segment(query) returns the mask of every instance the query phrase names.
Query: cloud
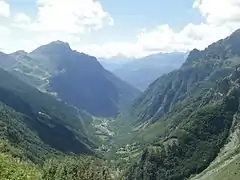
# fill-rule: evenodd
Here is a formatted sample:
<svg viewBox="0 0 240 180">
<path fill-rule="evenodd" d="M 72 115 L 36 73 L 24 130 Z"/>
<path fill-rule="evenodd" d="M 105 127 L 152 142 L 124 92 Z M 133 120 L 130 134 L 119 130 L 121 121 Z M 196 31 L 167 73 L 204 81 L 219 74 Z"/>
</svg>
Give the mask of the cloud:
<svg viewBox="0 0 240 180">
<path fill-rule="evenodd" d="M 31 18 L 24 13 L 22 12 L 17 14 L 16 14 L 14 19 L 14 23 L 15 21 L 16 25 L 20 26 L 19 25 L 21 26 L 24 25 L 29 25 L 31 22 Z"/>
<path fill-rule="evenodd" d="M 38 8 L 38 16 L 36 21 L 32 25 L 32 29 L 40 31 L 49 31 L 69 33 L 83 33 L 86 31 L 90 31 L 93 29 L 99 29 L 106 25 L 112 25 L 113 21 L 112 17 L 105 11 L 104 11 L 102 6 L 98 0 L 37 0 Z"/>
<path fill-rule="evenodd" d="M 139 43 L 143 46 L 143 50 L 149 51 L 153 50 L 157 50 L 162 52 L 181 51 L 186 51 L 195 48 L 203 49 L 208 45 L 218 40 L 227 36 L 234 31 L 240 27 L 240 0 L 194 0 L 193 8 L 197 9 L 205 19 L 205 22 L 198 24 L 187 24 L 183 29 L 176 33 L 172 28 L 167 25 L 161 25 L 154 29 L 150 31 L 142 33 L 138 36 L 138 40 L 137 43 Z"/>
<path fill-rule="evenodd" d="M 194 24 L 190 23 L 181 30 L 177 32 L 172 29 L 168 24 L 161 25 L 151 30 L 142 32 L 136 37 L 137 41 L 133 43 L 123 42 L 108 42 L 101 45 L 93 44 L 95 45 L 83 45 L 75 48 L 77 49 L 98 57 L 104 57 L 108 58 L 119 54 L 123 55 L 127 57 L 137 57 L 135 58 L 146 56 L 150 54 L 161 52 L 175 52 L 173 51 L 185 52 L 194 49 L 194 48 L 203 49 L 208 45 L 228 35 L 232 32 L 232 29 L 224 26 L 217 27 L 213 27 L 207 24 L 202 23 L 200 24 Z"/>
<path fill-rule="evenodd" d="M 9 19 L 10 28 L 14 29 L 15 33 L 13 35 L 18 41 L 17 45 L 13 44 L 9 49 L 8 45 L 8 52 L 16 50 L 16 46 L 27 51 L 30 51 L 40 45 L 49 43 L 50 41 L 60 40 L 68 42 L 72 45 L 80 42 L 79 38 L 86 35 L 89 35 L 91 32 L 96 31 L 108 25 L 113 25 L 114 21 L 110 14 L 104 10 L 101 4 L 98 0 L 35 0 L 37 6 L 36 16 L 30 16 L 24 12 L 14 12 Z"/>
<path fill-rule="evenodd" d="M 129 57 L 130 56 L 140 57 L 146 55 L 158 52 L 188 51 L 194 48 L 203 49 L 210 44 L 229 35 L 234 31 L 240 27 L 240 0 L 195 0 L 193 4 L 193 8 L 199 11 L 199 12 L 204 18 L 204 22 L 197 24 L 190 23 L 184 26 L 180 31 L 176 31 L 167 24 L 163 24 L 158 26 L 153 29 L 149 30 L 145 30 L 136 36 L 136 43 L 120 42 L 121 43 L 113 42 L 109 42 L 102 45 L 97 45 L 91 46 L 86 50 L 91 54 L 92 51 L 97 56 L 103 56 L 108 57 L 113 55 L 122 54 Z"/>
<path fill-rule="evenodd" d="M 213 42 L 225 37 L 231 33 L 234 29 L 230 28 L 226 26 L 214 26 L 203 23 L 199 24 L 195 24 L 189 23 L 191 24 L 186 25 L 183 29 L 177 32 L 170 28 L 169 25 L 162 25 L 148 32 L 141 33 L 138 37 L 137 44 L 142 46 L 143 50 L 151 52 L 152 51 L 164 52 L 183 51 L 187 51 L 196 48 L 202 49 Z"/>
<path fill-rule="evenodd" d="M 10 32 L 10 31 L 7 27 L 3 26 L 0 26 L 0 34 L 4 35 L 2 34 L 6 35 L 5 34 Z"/>
<path fill-rule="evenodd" d="M 207 23 L 209 24 L 218 26 L 224 24 L 239 23 L 240 21 L 240 0 L 195 0 L 193 7 L 199 10 L 201 14 L 205 17 Z"/>
<path fill-rule="evenodd" d="M 187 24 L 181 29 L 177 31 L 167 24 L 160 24 L 151 30 L 145 27 L 143 31 L 136 35 L 135 42 L 123 41 L 111 41 L 100 44 L 87 44 L 82 41 L 82 37 L 90 35 L 96 30 L 103 28 L 105 26 L 114 24 L 113 18 L 103 7 L 99 0 L 37 0 L 37 12 L 36 17 L 30 17 L 23 12 L 15 13 L 10 16 L 9 7 L 6 3 L 0 0 L 5 6 L 0 5 L 0 16 L 4 14 L 9 19 L 13 18 L 11 23 L 12 27 L 16 30 L 12 37 L 12 43 L 18 38 L 18 47 L 30 51 L 40 45 L 48 43 L 54 40 L 60 40 L 69 42 L 72 47 L 76 50 L 100 57 L 108 57 L 115 56 L 120 54 L 129 57 L 140 57 L 159 52 L 186 51 L 190 50 L 194 48 L 202 49 L 211 43 L 227 36 L 235 30 L 240 27 L 240 0 L 194 0 L 193 7 L 196 10 L 203 16 L 204 20 L 200 23 L 196 24 L 192 23 Z M 6 43 L 8 47 L 15 48 L 16 44 L 10 45 L 11 41 L 7 39 Z M 0 35 L 3 44 L 2 37 L 6 39 L 6 35 Z"/>
<path fill-rule="evenodd" d="M 8 5 L 5 1 L 1 0 L 0 1 L 0 18 L 1 16 L 5 17 L 9 17 L 10 13 L 10 8 L 9 3 Z"/>
<path fill-rule="evenodd" d="M 0 45 L 0 51 L 6 51 L 7 45 L 8 47 L 9 35 L 11 31 L 7 28 L 8 27 L 3 26 L 0 25 L 0 40 L 1 38 Z"/>
</svg>

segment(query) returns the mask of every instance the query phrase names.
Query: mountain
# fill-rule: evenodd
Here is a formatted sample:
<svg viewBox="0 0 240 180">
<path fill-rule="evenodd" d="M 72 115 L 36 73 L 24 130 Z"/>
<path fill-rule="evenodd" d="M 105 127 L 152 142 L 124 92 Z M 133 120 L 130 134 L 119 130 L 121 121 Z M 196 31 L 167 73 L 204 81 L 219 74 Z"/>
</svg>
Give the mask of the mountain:
<svg viewBox="0 0 240 180">
<path fill-rule="evenodd" d="M 182 100 L 186 97 L 191 89 L 197 88 L 198 83 L 204 80 L 212 79 L 216 80 L 225 76 L 229 74 L 234 67 L 239 64 L 239 60 L 240 52 L 238 46 L 240 42 L 239 36 L 240 32 L 236 31 L 230 36 L 217 42 L 212 44 L 204 50 L 200 51 L 196 49 L 190 52 L 188 57 L 179 70 L 176 70 L 158 78 L 155 82 L 151 84 L 149 88 L 139 97 L 134 106 L 136 114 L 139 118 L 138 119 L 142 121 L 161 117 L 169 111 L 173 105 Z"/>
<path fill-rule="evenodd" d="M 91 122 L 91 117 L 85 113 L 68 106 L 49 95 L 41 92 L 35 88 L 19 80 L 15 77 L 4 70 L 0 69 L 0 129 L 1 139 L 5 139 L 15 146 L 23 150 L 26 156 L 34 162 L 42 160 L 46 156 L 55 152 L 73 153 L 80 154 L 93 154 L 92 148 L 96 148 L 91 138 L 88 134 L 87 124 Z"/>
<path fill-rule="evenodd" d="M 90 93 L 91 97 L 96 98 L 96 94 L 105 95 L 97 88 L 101 87 L 112 97 L 112 86 L 121 91 L 121 103 L 128 102 L 132 89 L 100 65 L 95 58 L 72 50 L 68 44 L 58 41 L 40 47 L 31 53 L 19 51 L 9 55 L 0 52 L 1 65 L 8 71 L 0 69 L 0 178 L 5 179 L 84 179 L 88 180 L 103 179 L 151 180 L 180 180 L 187 179 L 194 180 L 239 179 L 240 139 L 240 29 L 228 37 L 212 44 L 203 50 L 194 49 L 189 54 L 186 60 L 180 68 L 163 75 L 153 82 L 134 102 L 129 112 L 125 111 L 113 121 L 107 118 L 91 117 L 86 111 L 77 109 L 82 105 L 75 104 L 80 97 L 75 94 L 81 93 L 86 96 Z M 108 135 L 112 138 L 101 137 L 104 133 Z M 77 97 L 74 102 L 70 97 Z"/>
<path fill-rule="evenodd" d="M 116 116 L 122 107 L 131 103 L 134 98 L 138 95 L 139 91 L 127 83 L 121 80 L 111 73 L 103 68 L 96 58 L 73 50 L 70 48 L 69 44 L 60 41 L 56 41 L 40 47 L 30 53 L 27 53 L 23 51 L 18 51 L 9 55 L 0 54 L 0 66 L 13 74 L 23 81 L 35 87 L 44 92 L 48 92 L 67 103 L 83 110 L 85 110 L 95 116 L 107 117 Z"/>
<path fill-rule="evenodd" d="M 181 179 L 201 179 L 205 180 L 217 177 L 221 179 L 239 179 L 240 176 L 238 166 L 240 147 L 239 137 L 240 125 L 239 107 L 240 89 L 240 74 L 239 70 L 240 64 L 240 29 L 228 37 L 212 44 L 202 51 L 195 49 L 191 52 L 183 65 L 179 69 L 160 77 L 136 100 L 132 109 L 132 119 L 136 119 L 135 124 L 138 128 L 134 141 L 142 144 L 143 150 L 138 161 L 127 170 L 126 176 L 130 179 L 164 179 L 168 180 Z M 232 162 L 236 162 L 233 166 Z"/>
<path fill-rule="evenodd" d="M 119 77 L 125 81 L 126 81 L 141 90 L 145 90 L 150 84 L 160 76 L 167 73 L 179 68 L 184 61 L 186 56 L 186 54 L 184 53 L 180 53 L 177 52 L 173 53 L 161 53 L 155 54 L 139 59 L 135 59 L 131 61 L 125 61 L 124 63 L 120 64 L 115 64 L 115 68 L 113 69 L 108 69 L 110 70 Z M 115 61 L 111 61 L 111 62 L 115 62 L 116 60 Z"/>
<path fill-rule="evenodd" d="M 100 179 L 112 179 L 110 173 L 110 169 L 102 157 L 98 158 L 101 154 L 94 150 L 98 147 L 98 139 L 95 135 L 94 127 L 92 127 L 93 120 L 90 115 L 57 99 L 51 95 L 42 92 L 15 77 L 15 76 L 0 68 L 0 179 L 14 179 L 25 180 L 30 179 L 37 180 L 50 179 L 54 180 L 61 179 L 87 179 L 91 180 Z M 1 53 L 1 57 L 4 62 L 11 62 L 12 59 L 15 64 L 16 60 L 7 54 Z M 16 53 L 27 54 L 21 51 Z"/>
<path fill-rule="evenodd" d="M 122 55 L 116 55 L 118 56 L 114 56 L 109 58 L 98 58 L 98 60 L 104 68 L 112 72 L 116 69 L 117 69 L 123 65 L 130 62 L 134 60 L 133 58 L 128 58 Z"/>
</svg>

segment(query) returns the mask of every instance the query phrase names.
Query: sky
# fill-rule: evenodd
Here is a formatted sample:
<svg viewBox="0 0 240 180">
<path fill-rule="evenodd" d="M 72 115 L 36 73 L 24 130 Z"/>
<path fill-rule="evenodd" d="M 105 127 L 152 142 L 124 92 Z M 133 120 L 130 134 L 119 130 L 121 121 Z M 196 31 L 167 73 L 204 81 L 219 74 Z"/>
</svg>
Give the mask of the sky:
<svg viewBox="0 0 240 180">
<path fill-rule="evenodd" d="M 9 53 L 18 50 L 24 50 L 29 52 L 41 45 L 46 44 L 52 41 L 60 40 L 69 43 L 72 49 L 99 57 L 103 57 L 108 58 L 119 55 L 129 57 L 141 57 L 160 52 L 175 52 L 173 51 L 185 52 L 195 48 L 202 49 L 214 42 L 227 36 L 240 27 L 240 0 L 139 0 L 36 0 L 0 0 L 0 50 Z"/>
</svg>

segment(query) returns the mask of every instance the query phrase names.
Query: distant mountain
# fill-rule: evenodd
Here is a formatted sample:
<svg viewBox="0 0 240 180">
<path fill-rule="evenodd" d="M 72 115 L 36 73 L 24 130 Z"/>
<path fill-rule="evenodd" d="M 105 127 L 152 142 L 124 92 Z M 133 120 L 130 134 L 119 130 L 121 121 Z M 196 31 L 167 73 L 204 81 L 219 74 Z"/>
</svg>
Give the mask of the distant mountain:
<svg viewBox="0 0 240 180">
<path fill-rule="evenodd" d="M 111 73 L 103 68 L 96 58 L 85 54 L 74 51 L 70 48 L 69 44 L 60 41 L 56 41 L 40 47 L 30 53 L 27 53 L 23 51 L 18 51 L 9 55 L 0 54 L 0 67 L 2 67 L 27 83 L 37 88 L 42 91 L 50 93 L 70 104 L 87 111 L 93 115 L 107 117 L 117 115 L 122 106 L 130 104 L 133 99 L 138 95 L 139 91 L 127 83 L 121 80 Z"/>
<path fill-rule="evenodd" d="M 104 68 L 112 72 L 120 67 L 125 64 L 133 61 L 135 59 L 133 58 L 128 58 L 122 55 L 116 55 L 118 56 L 114 56 L 110 58 L 98 58 L 98 60 Z"/>
<path fill-rule="evenodd" d="M 124 80 L 141 90 L 145 90 L 150 84 L 160 76 L 167 73 L 179 68 L 184 61 L 186 57 L 186 53 L 181 53 L 175 52 L 177 53 L 163 53 L 155 54 L 139 59 L 132 60 L 128 62 L 128 61 L 123 62 L 125 63 L 119 64 L 115 64 L 115 68 L 109 69 L 110 70 L 119 77 Z"/>
<path fill-rule="evenodd" d="M 239 137 L 240 125 L 240 116 L 239 112 L 240 96 L 240 29 L 228 37 L 212 44 L 202 51 L 195 49 L 191 52 L 181 68 L 158 78 L 135 102 L 132 111 L 135 118 L 138 133 L 136 138 L 141 144 L 148 144 L 141 156 L 139 161 L 130 168 L 127 174 L 128 179 L 189 179 L 217 179 L 222 177 L 228 179 L 239 179 L 239 174 L 235 166 L 231 165 L 231 162 L 238 162 L 240 149 Z"/>
</svg>

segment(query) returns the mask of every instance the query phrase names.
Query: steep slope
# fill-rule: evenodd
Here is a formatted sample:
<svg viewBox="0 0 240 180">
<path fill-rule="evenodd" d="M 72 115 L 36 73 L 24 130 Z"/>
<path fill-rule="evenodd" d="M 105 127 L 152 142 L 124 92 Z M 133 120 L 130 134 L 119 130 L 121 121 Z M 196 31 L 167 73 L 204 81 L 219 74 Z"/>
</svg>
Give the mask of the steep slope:
<svg viewBox="0 0 240 180">
<path fill-rule="evenodd" d="M 239 126 L 240 71 L 239 73 L 240 55 L 239 49 L 240 41 L 240 31 L 237 31 L 230 36 L 211 45 L 203 51 L 193 50 L 181 68 L 160 78 L 152 84 L 144 94 L 136 102 L 134 106 L 134 114 L 137 119 L 137 124 L 146 124 L 147 121 L 149 125 L 140 129 L 135 140 L 139 141 L 143 144 L 150 144 L 143 152 L 140 160 L 127 171 L 127 175 L 128 179 L 169 179 L 185 179 L 191 176 L 202 172 L 198 177 L 206 177 L 206 179 L 213 177 L 221 177 L 216 173 L 212 173 L 211 176 L 205 176 L 203 170 L 209 167 L 215 169 L 214 160 L 219 156 L 220 160 L 216 166 L 224 167 L 224 163 L 228 164 L 224 159 L 233 157 L 239 153 L 239 148 L 231 148 L 236 150 L 220 155 L 224 148 L 224 144 L 227 147 L 232 135 Z M 148 135 L 147 133 L 153 134 L 144 140 L 143 135 Z M 238 141 L 234 141 L 235 143 L 233 147 L 239 147 Z M 235 167 L 235 166 L 229 164 L 228 168 Z M 213 167 L 209 166 L 213 162 Z M 205 173 L 210 173 L 207 169 Z M 229 177 L 225 173 L 224 177 Z M 236 177 L 233 173 L 231 177 Z"/>
<path fill-rule="evenodd" d="M 201 173 L 191 177 L 192 180 L 204 180 L 211 179 L 215 180 L 216 179 L 225 180 L 229 179 L 234 180 L 238 180 L 240 177 L 239 165 L 240 155 L 240 133 L 239 118 L 239 114 L 236 114 L 234 118 L 233 126 L 232 126 L 230 131 L 229 136 L 226 142 L 227 142 L 221 150 L 220 152 L 213 162 L 202 172 Z"/>
<path fill-rule="evenodd" d="M 22 180 L 29 179 L 42 180 L 41 176 L 40 171 L 38 171 L 36 166 L 32 163 L 23 158 L 25 157 L 24 156 L 20 150 L 13 147 L 6 141 L 0 139 L 0 178 L 3 179 L 17 179 Z"/>
<path fill-rule="evenodd" d="M 23 150 L 27 157 L 36 162 L 42 160 L 46 155 L 55 151 L 68 153 L 85 154 L 92 154 L 91 147 L 95 148 L 89 137 L 87 137 L 87 130 L 84 125 L 86 123 L 91 119 L 88 115 L 69 107 L 63 103 L 56 100 L 55 98 L 43 93 L 21 81 L 0 68 L 0 125 L 1 123 L 0 129 L 1 139 L 6 139 L 15 146 Z"/>
<path fill-rule="evenodd" d="M 95 157 L 85 156 L 73 156 L 69 155 L 53 157 L 49 155 L 47 160 L 41 164 L 34 164 L 26 158 L 21 150 L 14 147 L 10 145 L 8 141 L 0 140 L 0 179 L 9 180 L 57 180 L 61 179 L 82 180 L 109 180 L 113 179 L 111 170 L 104 161 L 100 159 Z"/>
<path fill-rule="evenodd" d="M 35 87 L 36 87 L 42 91 L 50 93 L 55 95 L 59 98 L 71 105 L 73 105 L 90 113 L 95 116 L 99 116 L 108 117 L 117 115 L 122 106 L 130 104 L 135 97 L 139 94 L 139 91 L 113 75 L 102 67 L 95 57 L 92 57 L 85 54 L 73 51 L 67 43 L 56 41 L 38 48 L 29 54 L 25 52 L 21 51 L 16 52 L 7 57 L 7 59 L 3 53 L 4 58 L 0 58 L 0 66 L 15 75 L 22 80 Z"/>
<path fill-rule="evenodd" d="M 122 79 L 126 81 L 141 90 L 145 90 L 150 84 L 160 76 L 167 73 L 179 68 L 184 61 L 185 59 L 186 54 L 184 53 L 160 53 L 158 54 L 154 54 L 140 59 L 136 59 L 129 62 L 124 63 L 123 65 L 119 65 L 119 67 L 112 70 L 112 72 Z"/>
<path fill-rule="evenodd" d="M 167 128 L 169 129 L 165 136 L 162 140 L 161 138 L 146 149 L 143 153 L 139 164 L 132 170 L 130 170 L 129 179 L 146 179 L 150 177 L 152 179 L 183 179 L 188 177 L 192 174 L 199 173 L 205 169 L 213 161 L 224 144 L 227 138 L 234 120 L 234 115 L 237 113 L 239 104 L 238 99 L 240 94 L 238 87 L 233 87 L 223 98 L 219 95 L 213 98 L 214 100 L 209 101 L 210 97 L 219 93 L 209 91 L 210 96 L 208 98 L 204 98 L 205 103 L 200 105 L 198 109 L 189 114 L 180 111 L 178 115 L 179 120 L 170 117 L 168 118 L 169 124 Z"/>
<path fill-rule="evenodd" d="M 159 78 L 153 83 L 149 87 L 137 100 L 134 105 L 134 115 L 137 117 L 138 121 L 142 121 L 142 122 L 150 120 L 158 119 L 171 110 L 172 106 L 179 102 L 183 100 L 193 88 L 198 86 L 200 82 L 202 82 L 208 79 L 222 78 L 230 73 L 230 69 L 239 64 L 240 56 L 240 52 L 238 48 L 240 44 L 240 31 L 236 31 L 230 36 L 211 45 L 203 51 L 195 50 L 191 51 L 187 59 L 180 69 L 172 72 Z"/>
</svg>

